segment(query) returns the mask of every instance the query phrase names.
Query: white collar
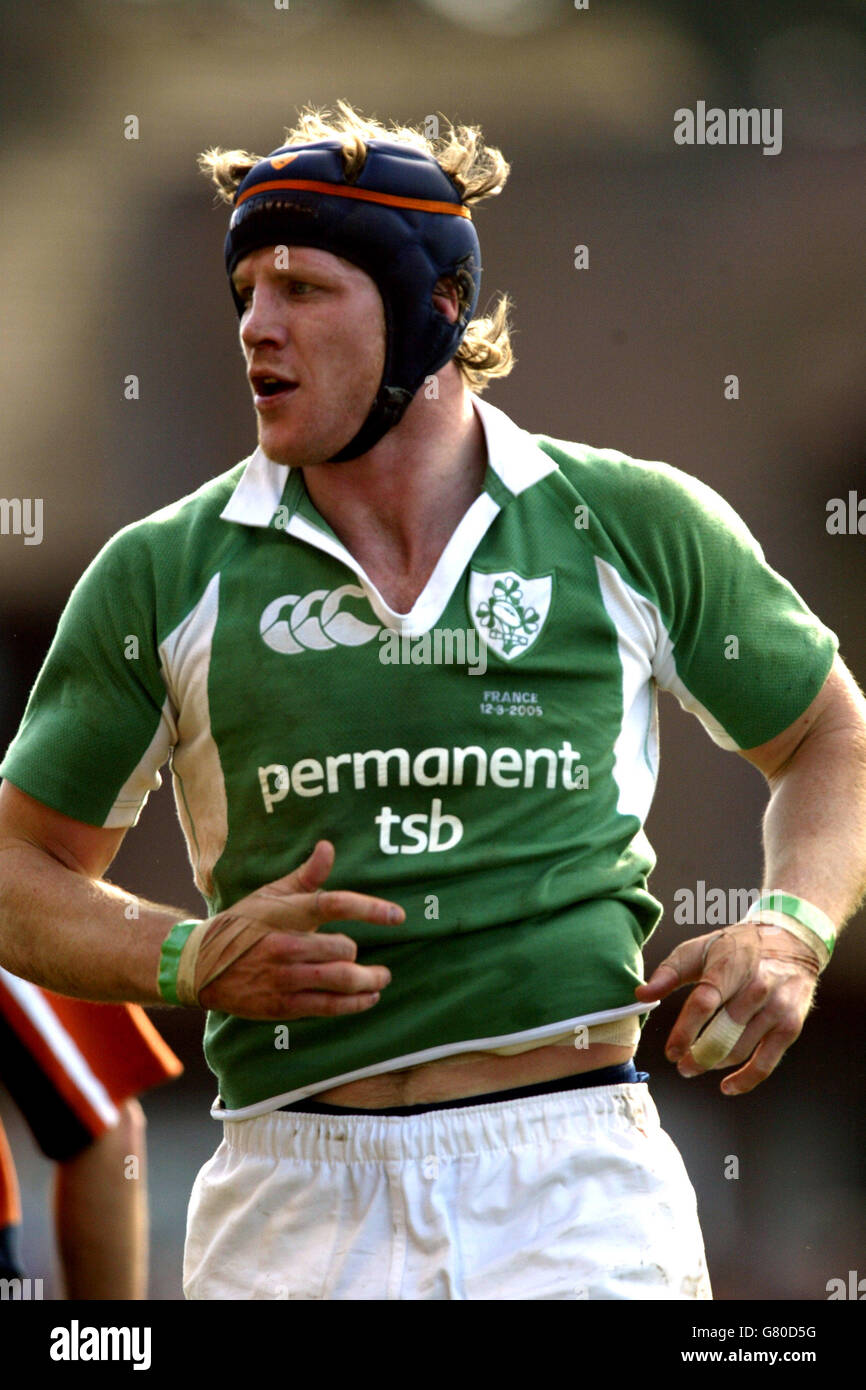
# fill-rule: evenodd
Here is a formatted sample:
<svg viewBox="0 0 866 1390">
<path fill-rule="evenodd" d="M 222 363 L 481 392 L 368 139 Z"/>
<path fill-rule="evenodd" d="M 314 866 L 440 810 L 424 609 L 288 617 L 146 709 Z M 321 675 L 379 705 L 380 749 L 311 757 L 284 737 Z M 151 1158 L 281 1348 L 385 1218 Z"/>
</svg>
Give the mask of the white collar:
<svg viewBox="0 0 866 1390">
<path fill-rule="evenodd" d="M 498 502 L 488 487 L 476 498 L 454 531 L 424 589 L 409 614 L 400 614 L 390 608 L 355 558 L 337 538 L 294 510 L 281 527 L 287 534 L 312 545 L 340 560 L 356 575 L 381 623 L 408 636 L 426 632 L 436 623 L 477 548 L 504 503 L 558 469 L 556 463 L 539 448 L 528 432 L 517 426 L 504 412 L 473 395 L 471 400 L 483 426 L 490 470 L 504 487 L 506 495 Z M 290 468 L 270 460 L 259 447 L 250 457 L 230 500 L 220 514 L 224 520 L 252 526 L 271 527 L 289 481 Z"/>
<path fill-rule="evenodd" d="M 512 494 L 517 495 L 557 468 L 556 464 L 539 449 L 528 432 L 519 427 L 501 410 L 473 394 L 472 404 L 482 422 L 490 467 Z M 247 459 L 244 471 L 229 501 L 221 513 L 222 519 L 247 525 L 269 527 L 284 494 L 290 471 L 287 466 L 274 462 L 259 447 Z"/>
</svg>

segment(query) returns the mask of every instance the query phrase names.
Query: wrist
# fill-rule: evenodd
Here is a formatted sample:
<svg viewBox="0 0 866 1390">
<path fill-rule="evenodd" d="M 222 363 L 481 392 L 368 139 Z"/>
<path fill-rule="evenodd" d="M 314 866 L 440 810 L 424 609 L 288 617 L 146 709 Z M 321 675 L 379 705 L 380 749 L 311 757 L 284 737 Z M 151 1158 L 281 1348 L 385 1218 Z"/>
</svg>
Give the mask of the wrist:
<svg viewBox="0 0 866 1390">
<path fill-rule="evenodd" d="M 193 983 L 194 969 L 201 937 L 209 924 L 208 920 L 186 919 L 175 923 L 163 941 L 160 953 L 157 981 L 157 987 L 163 1000 L 177 1006 L 197 1006 L 198 1002 Z"/>
<path fill-rule="evenodd" d="M 749 910 L 743 920 L 754 922 L 758 921 L 783 928 L 796 937 L 813 951 L 818 961 L 820 975 L 831 959 L 836 937 L 836 929 L 832 921 L 823 911 L 807 901 L 782 890 L 774 890 L 761 894 L 758 900 Z"/>
</svg>

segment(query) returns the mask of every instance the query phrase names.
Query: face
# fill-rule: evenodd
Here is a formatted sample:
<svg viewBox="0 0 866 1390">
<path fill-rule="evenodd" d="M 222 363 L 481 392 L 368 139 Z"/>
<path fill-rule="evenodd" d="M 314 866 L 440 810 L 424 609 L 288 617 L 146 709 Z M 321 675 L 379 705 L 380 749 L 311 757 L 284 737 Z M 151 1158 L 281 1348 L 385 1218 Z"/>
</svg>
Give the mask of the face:
<svg viewBox="0 0 866 1390">
<path fill-rule="evenodd" d="M 294 468 L 327 461 L 351 440 L 367 416 L 382 379 L 386 341 L 383 305 L 374 281 L 359 268 L 327 251 L 300 247 L 278 253 L 278 247 L 265 247 L 240 260 L 231 279 L 244 305 L 240 326 L 240 339 L 257 414 L 259 445 L 270 459 Z"/>
</svg>

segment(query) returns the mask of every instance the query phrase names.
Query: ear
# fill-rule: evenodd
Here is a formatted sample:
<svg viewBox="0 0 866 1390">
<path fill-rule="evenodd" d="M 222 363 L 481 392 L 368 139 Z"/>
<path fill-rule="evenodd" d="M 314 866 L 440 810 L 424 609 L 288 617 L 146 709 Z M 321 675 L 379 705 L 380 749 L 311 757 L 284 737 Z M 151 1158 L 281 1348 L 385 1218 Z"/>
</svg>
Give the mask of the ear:
<svg viewBox="0 0 866 1390">
<path fill-rule="evenodd" d="M 441 313 L 452 323 L 456 322 L 459 316 L 459 300 L 456 283 L 451 277 L 444 277 L 438 280 L 433 292 L 432 301 L 437 310 Z"/>
</svg>

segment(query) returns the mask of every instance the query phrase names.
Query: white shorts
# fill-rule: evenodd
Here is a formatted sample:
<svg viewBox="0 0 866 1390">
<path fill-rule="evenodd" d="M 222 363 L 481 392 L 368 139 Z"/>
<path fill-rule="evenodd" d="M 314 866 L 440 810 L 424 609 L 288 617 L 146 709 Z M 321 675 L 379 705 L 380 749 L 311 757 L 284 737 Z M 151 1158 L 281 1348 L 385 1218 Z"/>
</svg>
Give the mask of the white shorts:
<svg viewBox="0 0 866 1390">
<path fill-rule="evenodd" d="M 712 1298 L 692 1186 L 676 1147 L 664 1131 L 644 1081 L 588 1088 L 404 1116 L 353 1114 L 338 1117 L 279 1111 L 244 1121 L 226 1121 L 223 1143 L 197 1176 L 190 1202 L 184 1265 L 184 1294 L 190 1300 L 305 1299 L 372 1300 L 688 1300 Z"/>
</svg>

